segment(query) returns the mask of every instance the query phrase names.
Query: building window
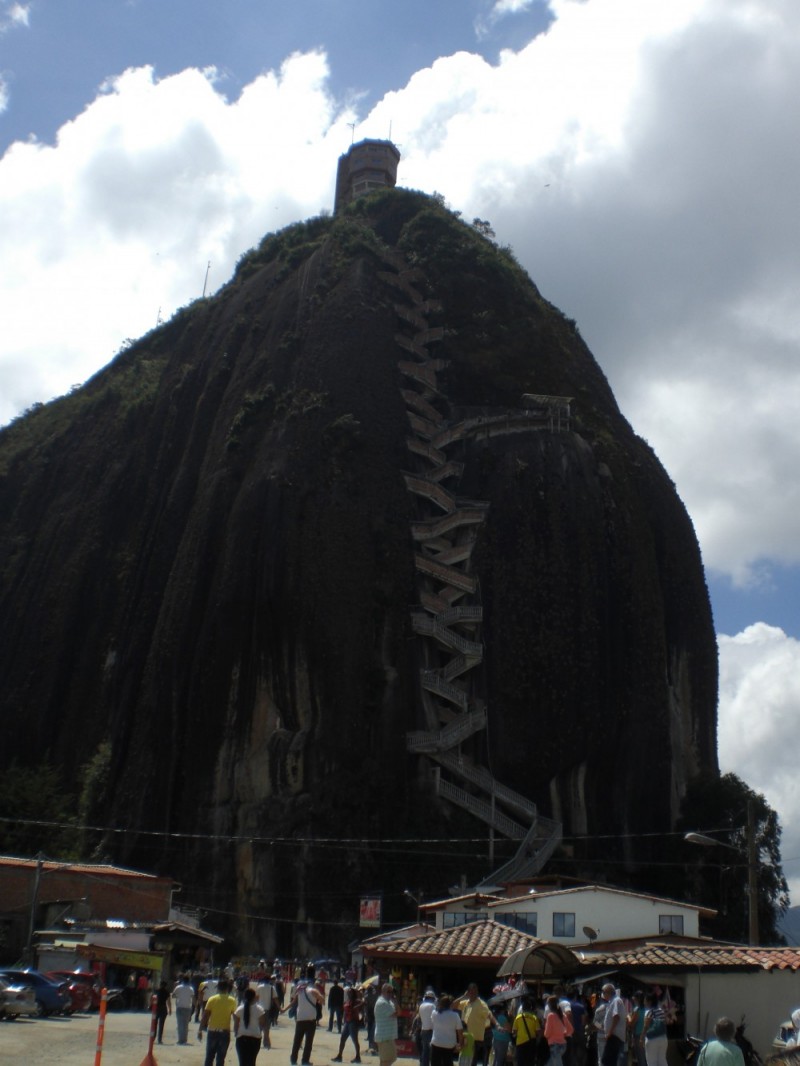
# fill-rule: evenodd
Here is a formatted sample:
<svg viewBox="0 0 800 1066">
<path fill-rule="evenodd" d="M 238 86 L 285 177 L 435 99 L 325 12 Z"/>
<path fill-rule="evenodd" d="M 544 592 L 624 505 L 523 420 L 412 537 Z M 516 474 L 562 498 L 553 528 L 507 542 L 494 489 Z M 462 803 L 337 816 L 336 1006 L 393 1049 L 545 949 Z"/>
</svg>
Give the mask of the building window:
<svg viewBox="0 0 800 1066">
<path fill-rule="evenodd" d="M 674 934 L 683 935 L 684 931 L 684 917 L 681 915 L 667 915 L 659 915 L 659 935 Z"/>
<path fill-rule="evenodd" d="M 553 917 L 553 936 L 558 937 L 575 937 L 575 913 L 554 912 Z"/>
<path fill-rule="evenodd" d="M 443 928 L 451 928 L 474 922 L 480 917 L 477 913 L 453 912 L 445 912 L 443 914 Z"/>
<path fill-rule="evenodd" d="M 497 922 L 518 930 L 528 933 L 533 936 L 537 935 L 537 913 L 524 913 L 504 912 L 502 913 L 495 913 L 494 918 Z"/>
</svg>

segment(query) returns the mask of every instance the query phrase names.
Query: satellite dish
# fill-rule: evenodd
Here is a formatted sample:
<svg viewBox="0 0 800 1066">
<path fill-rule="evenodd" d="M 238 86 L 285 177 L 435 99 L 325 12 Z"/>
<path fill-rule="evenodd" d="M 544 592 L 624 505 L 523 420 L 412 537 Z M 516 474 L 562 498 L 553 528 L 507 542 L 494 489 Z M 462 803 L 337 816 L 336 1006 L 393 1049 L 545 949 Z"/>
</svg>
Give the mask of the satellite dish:
<svg viewBox="0 0 800 1066">
<path fill-rule="evenodd" d="M 587 925 L 583 927 L 582 931 L 591 943 L 598 937 L 598 932 L 593 928 Z"/>
</svg>

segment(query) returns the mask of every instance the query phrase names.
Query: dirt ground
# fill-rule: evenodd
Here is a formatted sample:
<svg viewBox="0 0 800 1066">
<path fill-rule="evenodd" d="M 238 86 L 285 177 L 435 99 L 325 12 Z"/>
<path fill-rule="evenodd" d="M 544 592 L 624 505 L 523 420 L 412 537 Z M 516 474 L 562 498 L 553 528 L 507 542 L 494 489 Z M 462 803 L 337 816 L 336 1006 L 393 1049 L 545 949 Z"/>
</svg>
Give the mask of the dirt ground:
<svg viewBox="0 0 800 1066">
<path fill-rule="evenodd" d="M 98 1015 L 94 1014 L 0 1022 L 0 1064 L 31 1066 L 94 1066 L 98 1031 Z M 204 1066 L 205 1040 L 197 1041 L 197 1026 L 193 1021 L 190 1027 L 190 1045 L 178 1047 L 175 1014 L 167 1018 L 162 1045 L 154 1044 L 152 1063 L 148 1058 L 150 1015 L 136 1012 L 109 1012 L 106 1018 L 101 1066 Z M 290 1020 L 282 1019 L 278 1027 L 271 1030 L 272 1050 L 260 1050 L 257 1066 L 287 1066 L 294 1027 Z M 338 1050 L 338 1034 L 327 1032 L 326 1023 L 317 1028 L 311 1060 L 318 1066 L 329 1063 Z M 238 1061 L 232 1040 L 226 1059 L 226 1066 L 237 1066 Z M 378 1060 L 364 1055 L 366 1033 L 362 1030 L 362 1054 L 367 1064 Z M 346 1064 L 354 1057 L 350 1042 L 343 1055 Z"/>
</svg>

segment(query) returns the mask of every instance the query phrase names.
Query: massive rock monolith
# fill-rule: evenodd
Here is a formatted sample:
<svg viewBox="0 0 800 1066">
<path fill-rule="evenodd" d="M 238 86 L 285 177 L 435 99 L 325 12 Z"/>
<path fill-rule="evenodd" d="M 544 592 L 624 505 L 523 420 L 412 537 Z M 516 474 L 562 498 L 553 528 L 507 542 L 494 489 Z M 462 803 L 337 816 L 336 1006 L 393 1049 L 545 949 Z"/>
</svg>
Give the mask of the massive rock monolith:
<svg viewBox="0 0 800 1066">
<path fill-rule="evenodd" d="M 46 756 L 69 777 L 108 741 L 108 782 L 93 799 L 92 824 L 125 830 L 98 839 L 100 854 L 176 876 L 210 923 L 270 950 L 299 951 L 293 923 L 313 916 L 309 945 L 344 939 L 358 893 L 382 887 L 389 901 L 407 884 L 440 893 L 462 873 L 474 883 L 493 873 L 485 848 L 462 840 L 486 835 L 485 810 L 494 790 L 511 823 L 527 831 L 525 803 L 564 827 L 560 862 L 611 854 L 578 838 L 670 829 L 689 777 L 716 764 L 716 643 L 698 546 L 688 515 L 657 458 L 621 415 L 603 374 L 572 323 L 544 299 L 508 254 L 423 195 L 394 189 L 357 202 L 336 219 L 316 219 L 264 239 L 218 296 L 191 305 L 125 351 L 79 390 L 23 417 L 0 434 L 0 702 L 4 721 L 24 720 L 27 727 L 6 734 L 2 759 L 33 763 Z M 642 854 L 621 843 L 606 879 L 647 878 Z M 413 837 L 458 838 L 448 859 L 446 845 L 377 844 Z M 501 827 L 494 864 L 515 854 L 519 837 L 503 847 Z"/>
</svg>

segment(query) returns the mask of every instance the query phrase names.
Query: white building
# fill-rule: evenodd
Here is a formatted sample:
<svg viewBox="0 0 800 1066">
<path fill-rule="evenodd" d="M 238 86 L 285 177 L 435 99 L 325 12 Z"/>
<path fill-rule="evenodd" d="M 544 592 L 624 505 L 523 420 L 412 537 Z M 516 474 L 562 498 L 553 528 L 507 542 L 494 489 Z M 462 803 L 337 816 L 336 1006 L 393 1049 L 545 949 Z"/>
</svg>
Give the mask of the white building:
<svg viewBox="0 0 800 1066">
<path fill-rule="evenodd" d="M 422 905 L 421 910 L 438 930 L 488 918 L 542 939 L 567 946 L 585 945 L 596 940 L 611 941 L 671 936 L 691 938 L 699 937 L 699 917 L 713 917 L 715 911 L 692 904 L 600 885 L 590 885 L 542 891 L 533 890 L 523 895 L 508 898 L 476 893 Z"/>
</svg>

